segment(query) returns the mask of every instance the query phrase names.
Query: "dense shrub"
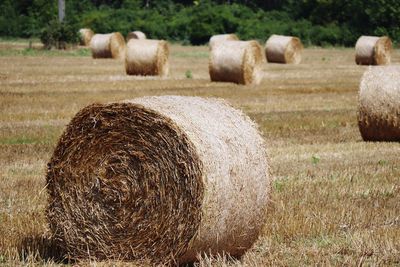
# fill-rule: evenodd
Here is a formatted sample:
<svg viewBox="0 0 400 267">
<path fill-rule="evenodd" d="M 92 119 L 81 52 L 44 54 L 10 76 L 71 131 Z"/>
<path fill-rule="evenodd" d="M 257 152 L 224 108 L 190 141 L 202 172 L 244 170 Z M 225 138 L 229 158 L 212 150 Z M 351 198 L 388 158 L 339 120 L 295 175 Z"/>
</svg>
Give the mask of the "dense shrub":
<svg viewBox="0 0 400 267">
<path fill-rule="evenodd" d="M 53 47 L 59 49 L 65 49 L 68 44 L 73 44 L 78 42 L 78 35 L 77 31 L 74 27 L 67 23 L 61 23 L 56 20 L 50 23 L 47 27 L 43 29 L 40 38 L 45 47 L 45 48 L 49 49 Z"/>
<path fill-rule="evenodd" d="M 400 0 L 341 0 L 331 1 L 309 0 L 276 0 L 272 1 L 254 0 L 232 0 L 228 1 L 218 0 L 120 0 L 116 1 L 102 0 L 67 0 L 66 5 L 66 17 L 71 24 L 81 27 L 89 27 L 100 33 L 118 31 L 125 34 L 133 30 L 142 30 L 151 38 L 159 38 L 195 44 L 201 44 L 206 43 L 211 35 L 219 33 L 236 33 L 243 39 L 257 39 L 264 42 L 271 34 L 279 34 L 294 35 L 300 37 L 305 45 L 338 45 L 353 46 L 358 36 L 363 34 L 382 35 L 389 35 L 395 42 L 400 40 Z M 49 20 L 57 19 L 57 1 L 39 0 L 3 0 L 0 4 L 0 35 L 25 37 L 42 35 L 45 40 L 53 40 L 57 34 L 46 28 Z M 68 36 L 64 29 L 57 28 L 64 34 Z"/>
</svg>

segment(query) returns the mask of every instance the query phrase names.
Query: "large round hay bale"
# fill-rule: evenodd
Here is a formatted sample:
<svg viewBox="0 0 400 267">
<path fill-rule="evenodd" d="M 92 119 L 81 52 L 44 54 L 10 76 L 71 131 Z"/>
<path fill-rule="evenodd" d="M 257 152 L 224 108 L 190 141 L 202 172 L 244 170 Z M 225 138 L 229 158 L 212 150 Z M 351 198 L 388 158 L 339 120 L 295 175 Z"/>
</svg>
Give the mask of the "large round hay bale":
<svg viewBox="0 0 400 267">
<path fill-rule="evenodd" d="M 230 41 L 240 40 L 239 39 L 236 34 L 220 34 L 218 35 L 214 35 L 210 38 L 209 43 L 210 48 L 214 47 L 212 46 L 219 42 Z"/>
<path fill-rule="evenodd" d="M 358 40 L 356 44 L 356 54 L 355 58 L 356 64 L 361 65 L 383 65 L 390 64 L 391 59 L 392 43 L 391 39 L 386 36 L 381 37 L 371 36 L 361 36 Z"/>
<path fill-rule="evenodd" d="M 236 110 L 221 100 L 176 96 L 161 96 L 140 98 L 119 103 L 90 105 L 82 110 L 74 117 L 61 137 L 48 165 L 47 184 L 49 203 L 46 214 L 54 238 L 69 257 L 76 259 L 108 259 L 135 260 L 145 258 L 155 263 L 188 262 L 195 260 L 198 254 L 228 253 L 240 257 L 257 239 L 265 219 L 271 180 L 264 141 L 252 121 L 240 111 Z"/>
<path fill-rule="evenodd" d="M 400 141 L 400 66 L 387 66 L 383 67 L 377 67 L 371 68 L 365 72 L 360 83 L 358 121 L 360 131 L 362 136 L 365 141 Z"/>
<path fill-rule="evenodd" d="M 141 75 L 145 76 L 150 75 L 167 76 L 169 71 L 169 46 L 167 42 L 163 40 L 149 40 L 131 39 L 127 45 L 127 49 L 125 63 L 126 73 L 130 75 Z"/>
<path fill-rule="evenodd" d="M 127 39 L 126 37 L 127 42 L 131 39 L 138 39 L 143 40 L 148 38 L 146 37 L 145 33 L 144 33 L 140 31 L 134 31 L 129 33 L 128 32 Z"/>
<path fill-rule="evenodd" d="M 231 82 L 239 84 L 260 84 L 263 75 L 262 70 L 262 65 L 265 61 L 263 50 L 257 41 L 226 41 L 215 43 L 210 53 L 209 66 L 209 73 L 212 81 Z"/>
<path fill-rule="evenodd" d="M 79 30 L 80 42 L 81 45 L 85 46 L 89 46 L 90 44 L 90 42 L 94 34 L 94 33 L 91 29 L 85 28 Z"/>
<path fill-rule="evenodd" d="M 95 34 L 92 38 L 90 43 L 90 47 L 92 52 L 92 58 L 106 58 L 123 59 L 125 56 L 126 45 L 123 37 L 118 31 L 113 33 L 105 34 Z"/>
<path fill-rule="evenodd" d="M 267 41 L 265 47 L 265 52 L 268 62 L 280 63 L 293 64 L 300 64 L 302 56 L 303 46 L 299 38 L 290 36 L 272 35 Z"/>
</svg>

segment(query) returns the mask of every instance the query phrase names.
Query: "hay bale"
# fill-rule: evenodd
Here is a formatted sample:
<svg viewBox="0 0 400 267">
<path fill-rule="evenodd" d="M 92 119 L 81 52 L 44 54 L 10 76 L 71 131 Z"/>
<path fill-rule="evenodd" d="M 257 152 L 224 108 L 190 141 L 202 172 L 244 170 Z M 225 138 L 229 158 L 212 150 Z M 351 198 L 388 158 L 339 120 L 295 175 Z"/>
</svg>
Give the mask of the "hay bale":
<svg viewBox="0 0 400 267">
<path fill-rule="evenodd" d="M 81 45 L 85 46 L 89 46 L 90 44 L 90 42 L 94 34 L 94 33 L 91 29 L 85 28 L 79 30 L 80 42 Z"/>
<path fill-rule="evenodd" d="M 392 43 L 391 39 L 386 36 L 381 37 L 371 36 L 361 36 L 358 40 L 356 44 L 356 54 L 355 58 L 356 64 L 361 65 L 383 65 L 390 64 L 391 59 Z"/>
<path fill-rule="evenodd" d="M 400 66 L 388 66 L 384 67 L 377 67 L 371 68 L 365 72 L 360 83 L 358 121 L 360 131 L 362 136 L 365 141 L 400 141 Z"/>
<path fill-rule="evenodd" d="M 167 42 L 163 40 L 147 40 L 131 39 L 127 45 L 127 49 L 125 63 L 125 67 L 127 75 L 150 75 L 167 76 L 169 71 L 169 64 L 168 60 L 169 56 L 169 46 Z"/>
<path fill-rule="evenodd" d="M 257 239 L 265 219 L 271 179 L 264 142 L 253 122 L 242 113 L 220 100 L 177 96 L 161 96 L 140 98 L 119 103 L 90 105 L 79 112 L 72 120 L 60 139 L 48 166 L 47 179 L 47 188 L 49 195 L 49 203 L 46 214 L 54 238 L 71 258 L 100 260 L 107 259 L 134 260 L 146 258 L 155 263 L 189 262 L 194 260 L 199 253 L 227 253 L 239 257 Z"/>
<path fill-rule="evenodd" d="M 267 41 L 265 47 L 265 52 L 268 62 L 280 63 L 291 64 L 300 64 L 302 56 L 303 46 L 299 38 L 290 36 L 272 35 Z"/>
<path fill-rule="evenodd" d="M 95 34 L 92 38 L 90 43 L 90 47 L 92 52 L 92 58 L 106 58 L 123 59 L 125 56 L 126 45 L 123 37 L 118 31 L 113 33 L 105 34 Z"/>
<path fill-rule="evenodd" d="M 262 48 L 257 41 L 226 41 L 224 42 L 219 42 L 214 44 L 210 53 L 209 66 L 209 72 L 211 80 L 214 81 L 231 82 L 241 84 L 260 84 L 263 75 L 262 70 L 262 64 L 265 60 Z"/>
<path fill-rule="evenodd" d="M 138 39 L 142 40 L 147 39 L 146 35 L 143 32 L 139 31 L 135 31 L 128 33 L 127 38 L 126 37 L 127 42 L 131 39 Z"/>
<path fill-rule="evenodd" d="M 214 45 L 219 42 L 230 41 L 240 40 L 239 39 L 235 34 L 220 34 L 218 35 L 214 35 L 210 38 L 209 43 L 209 47 L 212 48 L 213 46 Z"/>
</svg>

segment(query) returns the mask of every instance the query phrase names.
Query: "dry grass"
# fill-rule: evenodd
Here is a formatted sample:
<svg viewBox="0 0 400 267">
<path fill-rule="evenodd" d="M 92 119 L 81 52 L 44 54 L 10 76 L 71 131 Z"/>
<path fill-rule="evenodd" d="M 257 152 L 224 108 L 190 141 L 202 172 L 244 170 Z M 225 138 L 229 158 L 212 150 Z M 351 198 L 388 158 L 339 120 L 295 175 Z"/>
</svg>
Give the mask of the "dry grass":
<svg viewBox="0 0 400 267">
<path fill-rule="evenodd" d="M 222 97 L 243 110 L 258 123 L 268 143 L 272 169 L 277 177 L 263 235 L 253 248 L 240 261 L 225 257 L 203 258 L 199 266 L 260 266 L 337 265 L 341 266 L 370 265 L 399 266 L 400 262 L 400 143 L 363 143 L 357 125 L 357 96 L 358 84 L 365 67 L 354 65 L 354 49 L 304 49 L 302 64 L 295 66 L 264 64 L 264 80 L 258 87 L 244 87 L 226 83 L 210 83 L 208 75 L 208 47 L 171 46 L 171 77 L 167 79 L 127 77 L 122 63 L 111 60 L 93 60 L 89 57 L 51 56 L 25 56 L 21 55 L 1 56 L 0 69 L 0 265 L 15 265 L 28 264 L 55 265 L 48 257 L 57 253 L 43 236 L 47 228 L 44 216 L 46 202 L 45 185 L 45 169 L 57 140 L 66 124 L 79 109 L 93 102 L 106 102 L 148 95 L 172 94 Z M 400 62 L 400 52 L 395 49 L 392 60 L 395 64 Z M 13 49 L 13 44 L 2 42 L 0 48 Z M 185 79 L 185 73 L 190 70 L 194 79 Z M 20 41 L 15 49 L 21 49 Z"/>
</svg>

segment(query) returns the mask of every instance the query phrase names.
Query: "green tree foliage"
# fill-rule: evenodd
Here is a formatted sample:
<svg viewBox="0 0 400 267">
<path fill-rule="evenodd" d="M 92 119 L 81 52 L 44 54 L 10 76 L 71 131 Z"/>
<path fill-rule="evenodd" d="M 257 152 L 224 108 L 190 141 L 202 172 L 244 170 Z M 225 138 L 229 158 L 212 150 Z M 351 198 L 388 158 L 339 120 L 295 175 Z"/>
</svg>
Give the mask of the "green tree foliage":
<svg viewBox="0 0 400 267">
<path fill-rule="evenodd" d="M 394 0 L 214 0 L 119 0 L 115 1 L 107 0 L 66 0 L 66 12 L 67 24 L 75 31 L 82 27 L 90 27 L 96 32 L 105 32 L 120 31 L 123 35 L 133 30 L 142 30 L 151 38 L 160 38 L 195 44 L 202 44 L 207 42 L 212 34 L 236 32 L 242 39 L 257 39 L 264 41 L 272 34 L 283 34 L 299 36 L 306 45 L 340 45 L 353 46 L 358 37 L 363 34 L 378 35 L 388 35 L 396 42 L 400 41 L 400 0 Z M 1 0 L 0 5 L 0 35 L 21 37 L 38 36 L 44 31 L 57 16 L 57 0 Z"/>
<path fill-rule="evenodd" d="M 43 29 L 40 38 L 45 47 L 45 48 L 49 49 L 54 47 L 58 49 L 66 49 L 68 43 L 78 43 L 78 34 L 72 26 L 68 23 L 61 23 L 57 20 L 53 20 L 48 26 Z"/>
</svg>

